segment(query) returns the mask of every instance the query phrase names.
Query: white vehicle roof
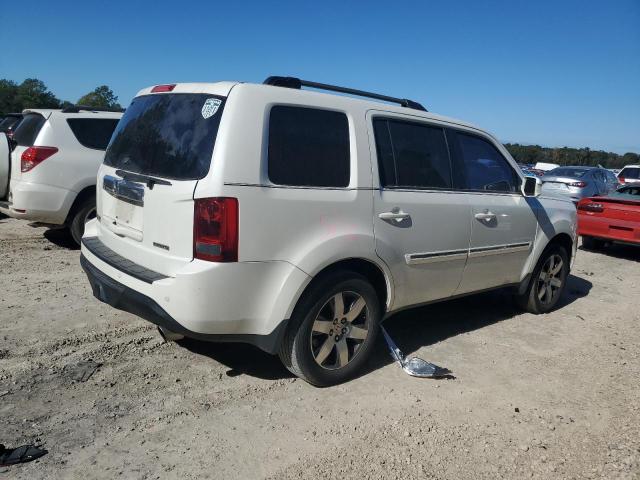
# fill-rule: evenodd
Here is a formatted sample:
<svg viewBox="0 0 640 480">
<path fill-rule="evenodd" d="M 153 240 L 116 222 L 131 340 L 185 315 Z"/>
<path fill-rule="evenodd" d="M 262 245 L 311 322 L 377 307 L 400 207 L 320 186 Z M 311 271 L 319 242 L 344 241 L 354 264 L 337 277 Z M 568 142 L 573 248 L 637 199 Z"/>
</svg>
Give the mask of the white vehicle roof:
<svg viewBox="0 0 640 480">
<path fill-rule="evenodd" d="M 36 113 L 48 118 L 51 114 L 55 113 L 63 115 L 72 115 L 76 116 L 80 115 L 95 116 L 99 116 L 107 118 L 121 118 L 124 112 L 114 111 L 104 111 L 88 110 L 82 109 L 77 112 L 74 111 L 70 112 L 66 112 L 61 109 L 25 109 L 21 112 L 24 114 L 32 113 Z"/>
<path fill-rule="evenodd" d="M 138 92 L 136 96 L 152 94 L 201 93 L 208 93 L 214 95 L 227 96 L 236 85 L 244 85 L 260 89 L 265 89 L 265 95 L 273 88 L 289 91 L 292 97 L 303 98 L 324 98 L 329 106 L 338 99 L 343 105 L 351 103 L 367 109 L 376 110 L 383 110 L 403 114 L 409 114 L 424 118 L 442 121 L 481 131 L 487 133 L 484 129 L 464 121 L 430 112 L 396 105 L 375 100 L 302 89 L 290 88 L 272 85 L 233 81 L 223 81 L 212 83 L 169 83 L 165 85 L 176 85 L 170 92 L 152 92 L 153 86 L 146 87 Z"/>
</svg>

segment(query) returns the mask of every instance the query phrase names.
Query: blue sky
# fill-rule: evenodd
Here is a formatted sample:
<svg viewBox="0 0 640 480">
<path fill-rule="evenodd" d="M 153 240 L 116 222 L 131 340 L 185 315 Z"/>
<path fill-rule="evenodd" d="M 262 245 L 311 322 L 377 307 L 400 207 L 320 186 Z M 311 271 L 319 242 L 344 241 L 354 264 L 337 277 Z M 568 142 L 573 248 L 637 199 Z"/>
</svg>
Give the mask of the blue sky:
<svg viewBox="0 0 640 480">
<path fill-rule="evenodd" d="M 260 82 L 269 75 L 288 75 L 414 99 L 436 112 L 470 121 L 493 132 L 503 141 L 599 149 L 640 152 L 640 0 L 553 0 L 456 1 L 427 0 L 411 2 L 296 1 L 292 2 L 139 1 L 79 2 L 33 0 L 14 3 L 0 12 L 2 54 L 0 58 L 0 76 L 20 82 L 27 77 L 41 78 L 59 98 L 74 101 L 100 84 L 108 84 L 126 105 L 143 86 L 169 82 L 233 80 Z"/>
</svg>

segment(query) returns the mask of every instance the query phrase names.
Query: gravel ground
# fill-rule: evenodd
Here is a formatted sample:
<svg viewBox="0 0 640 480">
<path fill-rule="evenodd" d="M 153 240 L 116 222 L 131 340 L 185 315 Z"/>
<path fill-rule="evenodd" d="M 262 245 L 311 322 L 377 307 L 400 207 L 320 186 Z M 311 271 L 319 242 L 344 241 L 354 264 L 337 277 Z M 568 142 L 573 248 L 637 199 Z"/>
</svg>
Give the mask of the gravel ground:
<svg viewBox="0 0 640 480">
<path fill-rule="evenodd" d="M 404 312 L 390 319 L 389 329 L 402 348 L 454 371 L 455 379 L 439 380 L 409 378 L 391 361 L 381 343 L 364 376 L 336 388 L 318 389 L 290 376 L 277 359 L 248 346 L 197 342 L 163 343 L 153 326 L 129 314 L 113 310 L 94 299 L 79 263 L 79 255 L 62 232 L 29 227 L 26 223 L 2 217 L 0 229 L 0 442 L 10 447 L 33 442 L 44 445 L 50 452 L 38 461 L 0 469 L 0 477 L 21 479 L 156 478 L 390 479 L 573 478 L 640 479 L 640 267 L 640 250 L 618 246 L 603 254 L 580 250 L 560 309 L 548 315 L 536 316 L 515 311 L 504 292 L 487 293 Z"/>
</svg>

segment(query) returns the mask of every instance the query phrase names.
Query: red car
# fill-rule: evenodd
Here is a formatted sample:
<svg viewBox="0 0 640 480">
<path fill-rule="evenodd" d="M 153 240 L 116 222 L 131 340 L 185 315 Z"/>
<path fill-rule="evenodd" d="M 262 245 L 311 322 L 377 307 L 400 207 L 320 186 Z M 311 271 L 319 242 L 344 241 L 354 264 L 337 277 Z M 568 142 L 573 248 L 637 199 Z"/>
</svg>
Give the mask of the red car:
<svg viewBox="0 0 640 480">
<path fill-rule="evenodd" d="M 610 194 L 609 196 L 584 198 L 577 204 L 578 222 L 578 234 L 582 236 L 583 246 L 588 249 L 600 248 L 607 242 L 617 242 L 640 246 L 640 185 L 627 185 Z"/>
</svg>

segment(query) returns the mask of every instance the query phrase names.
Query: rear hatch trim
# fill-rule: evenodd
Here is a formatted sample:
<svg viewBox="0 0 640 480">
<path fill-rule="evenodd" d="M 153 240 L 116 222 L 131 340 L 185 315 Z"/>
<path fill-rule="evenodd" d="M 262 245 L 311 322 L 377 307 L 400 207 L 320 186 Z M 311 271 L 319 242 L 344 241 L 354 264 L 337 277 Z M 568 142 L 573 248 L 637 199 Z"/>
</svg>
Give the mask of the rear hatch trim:
<svg viewBox="0 0 640 480">
<path fill-rule="evenodd" d="M 137 264 L 123 257 L 106 246 L 101 241 L 98 237 L 82 238 L 82 243 L 87 249 L 90 252 L 98 258 L 112 267 L 132 277 L 150 284 L 158 280 L 171 278 Z"/>
</svg>

